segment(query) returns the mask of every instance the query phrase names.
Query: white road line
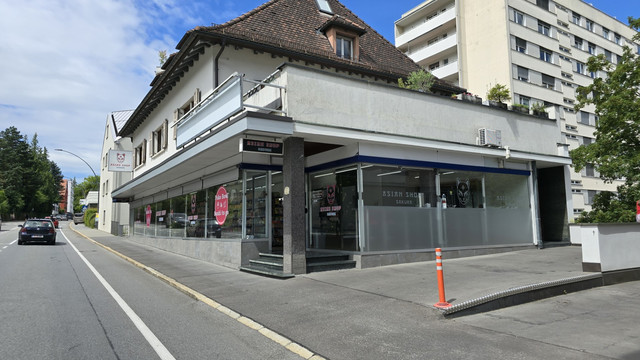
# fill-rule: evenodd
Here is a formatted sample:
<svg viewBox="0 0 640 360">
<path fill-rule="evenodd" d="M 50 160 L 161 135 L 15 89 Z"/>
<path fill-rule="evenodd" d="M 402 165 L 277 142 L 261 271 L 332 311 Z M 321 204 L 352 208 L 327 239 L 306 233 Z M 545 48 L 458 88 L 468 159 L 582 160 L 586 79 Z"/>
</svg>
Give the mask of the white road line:
<svg viewBox="0 0 640 360">
<path fill-rule="evenodd" d="M 60 232 L 75 251 L 102 284 L 131 320 L 162 360 L 176 360 L 173 356 L 154 334 L 139 317 L 120 296 L 92 265 L 78 250 L 62 231 Z"/>
<path fill-rule="evenodd" d="M 11 245 L 12 245 L 18 241 L 18 239 L 17 239 L 12 242 L 8 244 Z"/>
</svg>

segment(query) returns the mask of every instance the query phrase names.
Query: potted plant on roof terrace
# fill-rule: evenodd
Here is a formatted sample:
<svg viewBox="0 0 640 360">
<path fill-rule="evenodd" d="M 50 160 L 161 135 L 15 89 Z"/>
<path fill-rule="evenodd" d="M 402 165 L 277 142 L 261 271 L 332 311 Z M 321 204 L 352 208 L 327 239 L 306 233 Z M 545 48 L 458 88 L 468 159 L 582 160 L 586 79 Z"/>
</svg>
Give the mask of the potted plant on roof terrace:
<svg viewBox="0 0 640 360">
<path fill-rule="evenodd" d="M 532 104 L 531 108 L 533 112 L 534 115 L 543 118 L 548 118 L 548 114 L 545 107 L 543 103 L 542 103 L 537 102 Z"/>
<path fill-rule="evenodd" d="M 507 101 L 511 99 L 508 88 L 504 85 L 498 83 L 491 88 L 487 93 L 487 99 L 490 105 L 503 108 L 503 109 L 507 109 L 507 104 L 502 101 Z"/>
</svg>

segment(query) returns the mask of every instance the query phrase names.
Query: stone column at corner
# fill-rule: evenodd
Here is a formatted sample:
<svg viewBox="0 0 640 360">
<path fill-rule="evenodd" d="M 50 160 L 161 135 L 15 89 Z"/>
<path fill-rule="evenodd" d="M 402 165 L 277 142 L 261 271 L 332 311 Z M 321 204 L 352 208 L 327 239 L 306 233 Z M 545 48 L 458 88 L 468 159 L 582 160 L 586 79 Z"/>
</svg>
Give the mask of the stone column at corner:
<svg viewBox="0 0 640 360">
<path fill-rule="evenodd" d="M 305 161 L 304 154 L 304 139 L 292 137 L 284 140 L 283 173 L 284 188 L 283 211 L 284 211 L 283 218 L 283 269 L 284 273 L 301 274 L 306 273 L 306 236 L 305 189 L 304 166 Z"/>
</svg>

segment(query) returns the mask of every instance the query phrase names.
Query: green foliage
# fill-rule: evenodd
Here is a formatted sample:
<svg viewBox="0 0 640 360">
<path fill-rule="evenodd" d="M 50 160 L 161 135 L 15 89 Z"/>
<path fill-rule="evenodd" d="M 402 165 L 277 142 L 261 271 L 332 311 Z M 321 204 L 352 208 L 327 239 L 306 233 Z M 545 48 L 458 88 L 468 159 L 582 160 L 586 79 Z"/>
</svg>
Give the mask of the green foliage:
<svg viewBox="0 0 640 360">
<path fill-rule="evenodd" d="M 531 109 L 536 112 L 546 112 L 546 109 L 543 103 L 535 102 L 531 105 Z"/>
<path fill-rule="evenodd" d="M 89 191 L 98 191 L 100 184 L 100 176 L 89 176 L 81 183 L 76 183 L 75 178 L 73 181 L 74 186 L 73 187 L 74 191 L 73 212 L 81 212 L 82 206 L 80 203 L 80 199 L 85 199 Z"/>
<path fill-rule="evenodd" d="M 398 83 L 399 87 L 408 89 L 415 90 L 422 92 L 431 92 L 431 88 L 434 83 L 436 79 L 435 76 L 428 72 L 423 69 L 417 71 L 411 72 L 407 78 L 406 83 L 402 78 L 398 79 Z"/>
<path fill-rule="evenodd" d="M 511 104 L 512 108 L 517 109 L 521 109 L 526 111 L 527 113 L 529 110 L 529 106 L 522 104 Z"/>
<path fill-rule="evenodd" d="M 510 92 L 507 86 L 497 83 L 499 84 L 494 85 L 487 93 L 487 100 L 492 101 L 500 102 L 507 101 L 511 99 L 510 94 Z"/>
<path fill-rule="evenodd" d="M 46 148 L 40 148 L 36 133 L 30 143 L 28 137 L 21 135 L 17 128 L 12 126 L 0 132 L 0 190 L 3 194 L 3 199 L 0 199 L 0 213 L 8 218 L 10 214 L 18 218 L 23 218 L 29 216 L 45 216 L 51 214 L 54 203 L 58 203 L 60 199 L 59 193 L 62 176 L 60 169 L 55 163 L 48 159 L 48 152 Z"/>
<path fill-rule="evenodd" d="M 577 88 L 577 102 L 574 109 L 578 110 L 590 104 L 595 105 L 595 110 L 598 120 L 595 130 L 596 141 L 588 145 L 572 150 L 571 155 L 575 169 L 579 171 L 587 165 L 592 163 L 604 180 L 610 182 L 617 179 L 625 179 L 625 185 L 618 188 L 618 196 L 608 195 L 601 195 L 596 208 L 594 204 L 594 214 L 587 214 L 581 217 L 586 221 L 633 221 L 633 217 L 629 217 L 629 212 L 633 212 L 635 201 L 640 200 L 640 193 L 637 189 L 640 185 L 640 58 L 630 47 L 625 46 L 616 66 L 608 62 L 603 54 L 589 58 L 587 65 L 589 72 L 602 71 L 607 73 L 606 79 L 596 78 L 591 85 Z M 637 31 L 640 29 L 640 20 L 629 17 L 630 26 Z M 636 33 L 634 40 L 640 43 L 640 33 Z"/>
<path fill-rule="evenodd" d="M 640 198 L 640 185 L 636 184 L 635 186 L 626 184 L 618 187 L 617 193 L 607 192 L 602 192 L 595 195 L 592 206 L 592 211 L 588 212 L 583 212 L 575 221 L 579 223 L 610 223 L 635 222 L 636 208 L 635 201 Z"/>
<path fill-rule="evenodd" d="M 160 66 L 162 66 L 166 61 L 168 57 L 167 56 L 167 50 L 159 50 L 158 53 L 158 57 Z"/>
<path fill-rule="evenodd" d="M 84 216 L 84 225 L 90 228 L 95 228 L 95 219 L 97 211 L 97 209 L 90 208 L 85 211 Z"/>
</svg>

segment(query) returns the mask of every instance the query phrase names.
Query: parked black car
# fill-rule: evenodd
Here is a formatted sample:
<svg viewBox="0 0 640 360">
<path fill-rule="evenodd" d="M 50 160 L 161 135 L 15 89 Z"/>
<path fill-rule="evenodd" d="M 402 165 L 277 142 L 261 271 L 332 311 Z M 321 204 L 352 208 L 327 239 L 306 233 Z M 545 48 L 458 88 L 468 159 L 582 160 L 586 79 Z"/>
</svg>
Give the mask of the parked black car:
<svg viewBox="0 0 640 360">
<path fill-rule="evenodd" d="M 55 245 L 56 239 L 56 230 L 53 222 L 49 219 L 29 219 L 24 222 L 24 224 L 20 226 L 18 241 L 18 245 L 22 245 L 28 242 L 33 241 L 46 242 L 51 245 Z"/>
</svg>

